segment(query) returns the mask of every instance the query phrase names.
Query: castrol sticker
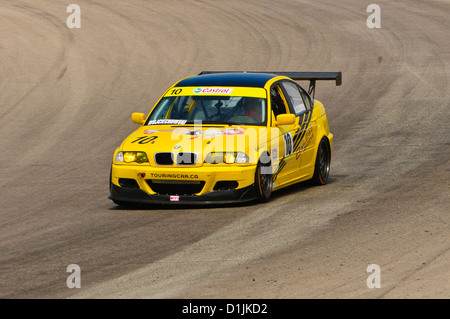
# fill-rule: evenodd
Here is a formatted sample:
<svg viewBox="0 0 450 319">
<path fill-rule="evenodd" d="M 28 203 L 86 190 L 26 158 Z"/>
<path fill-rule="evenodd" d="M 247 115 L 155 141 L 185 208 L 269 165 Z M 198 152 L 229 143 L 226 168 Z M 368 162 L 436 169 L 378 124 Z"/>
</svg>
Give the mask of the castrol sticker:
<svg viewBox="0 0 450 319">
<path fill-rule="evenodd" d="M 198 94 L 231 94 L 233 90 L 233 88 L 215 88 L 205 87 L 203 88 L 195 88 L 193 91 L 193 93 Z"/>
</svg>

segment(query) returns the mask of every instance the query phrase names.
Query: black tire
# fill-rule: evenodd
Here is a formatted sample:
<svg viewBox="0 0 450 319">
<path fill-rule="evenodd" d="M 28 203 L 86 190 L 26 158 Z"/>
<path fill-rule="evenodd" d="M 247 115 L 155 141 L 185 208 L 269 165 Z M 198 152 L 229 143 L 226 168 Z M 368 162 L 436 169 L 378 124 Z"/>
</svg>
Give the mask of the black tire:
<svg viewBox="0 0 450 319">
<path fill-rule="evenodd" d="M 325 185 L 328 180 L 330 169 L 330 164 L 331 160 L 329 144 L 326 138 L 323 138 L 320 143 L 318 149 L 316 158 L 314 174 L 312 180 L 311 180 L 314 185 Z"/>
<path fill-rule="evenodd" d="M 255 173 L 255 177 L 254 188 L 257 199 L 261 202 L 265 202 L 269 201 L 271 196 L 273 183 L 272 178 L 270 156 L 266 154 L 266 155 L 262 157 L 259 161 L 256 168 Z"/>
</svg>

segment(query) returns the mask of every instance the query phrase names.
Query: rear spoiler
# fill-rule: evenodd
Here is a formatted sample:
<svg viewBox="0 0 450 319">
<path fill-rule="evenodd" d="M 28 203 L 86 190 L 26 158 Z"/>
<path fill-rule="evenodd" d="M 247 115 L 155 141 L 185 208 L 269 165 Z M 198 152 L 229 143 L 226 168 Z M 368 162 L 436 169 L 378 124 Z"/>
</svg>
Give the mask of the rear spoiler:
<svg viewBox="0 0 450 319">
<path fill-rule="evenodd" d="M 310 81 L 308 92 L 314 99 L 316 81 L 332 80 L 336 82 L 336 86 L 340 86 L 342 83 L 342 72 L 273 72 L 263 71 L 259 72 L 253 71 L 240 71 L 240 73 L 264 73 L 271 74 L 288 77 L 295 81 Z M 202 71 L 199 75 L 218 73 L 235 73 L 238 71 Z"/>
</svg>

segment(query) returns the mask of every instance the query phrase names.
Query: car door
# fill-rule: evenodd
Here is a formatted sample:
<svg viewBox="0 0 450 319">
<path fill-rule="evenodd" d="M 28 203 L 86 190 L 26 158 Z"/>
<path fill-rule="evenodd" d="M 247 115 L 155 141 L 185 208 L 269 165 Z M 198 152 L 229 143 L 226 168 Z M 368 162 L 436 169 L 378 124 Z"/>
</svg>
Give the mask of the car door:
<svg viewBox="0 0 450 319">
<path fill-rule="evenodd" d="M 272 115 L 272 129 L 277 130 L 278 140 L 278 150 L 274 151 L 277 153 L 279 159 L 277 168 L 274 174 L 273 180 L 277 186 L 289 182 L 292 178 L 292 174 L 296 171 L 298 171 L 298 165 L 295 164 L 294 143 L 294 129 L 298 126 L 297 122 L 292 125 L 276 126 L 276 117 L 281 114 L 290 114 L 290 109 L 286 97 L 286 95 L 281 85 L 281 82 L 274 83 L 271 88 L 270 95 Z"/>
<path fill-rule="evenodd" d="M 317 126 L 315 122 L 312 118 L 312 101 L 309 95 L 296 83 L 292 81 L 285 81 L 281 83 L 286 93 L 288 104 L 292 113 L 296 115 L 298 119 L 298 125 L 293 134 L 293 151 L 295 155 L 294 159 L 297 172 L 297 178 L 302 178 L 309 174 L 308 168 L 313 160 L 314 156 L 314 140 L 316 133 Z"/>
</svg>

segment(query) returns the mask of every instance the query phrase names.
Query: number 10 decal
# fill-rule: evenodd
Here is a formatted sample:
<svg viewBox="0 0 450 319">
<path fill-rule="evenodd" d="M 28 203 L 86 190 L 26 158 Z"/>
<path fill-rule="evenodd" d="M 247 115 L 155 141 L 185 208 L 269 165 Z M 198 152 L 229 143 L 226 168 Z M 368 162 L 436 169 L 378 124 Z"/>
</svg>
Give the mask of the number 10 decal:
<svg viewBox="0 0 450 319">
<path fill-rule="evenodd" d="M 132 143 L 138 142 L 138 144 L 146 144 L 156 139 L 158 137 L 156 136 L 149 136 L 151 137 L 146 136 L 142 136 L 131 142 Z"/>
<path fill-rule="evenodd" d="M 283 138 L 285 145 L 285 158 L 293 153 L 293 140 L 291 132 L 290 132 L 283 134 Z"/>
</svg>

